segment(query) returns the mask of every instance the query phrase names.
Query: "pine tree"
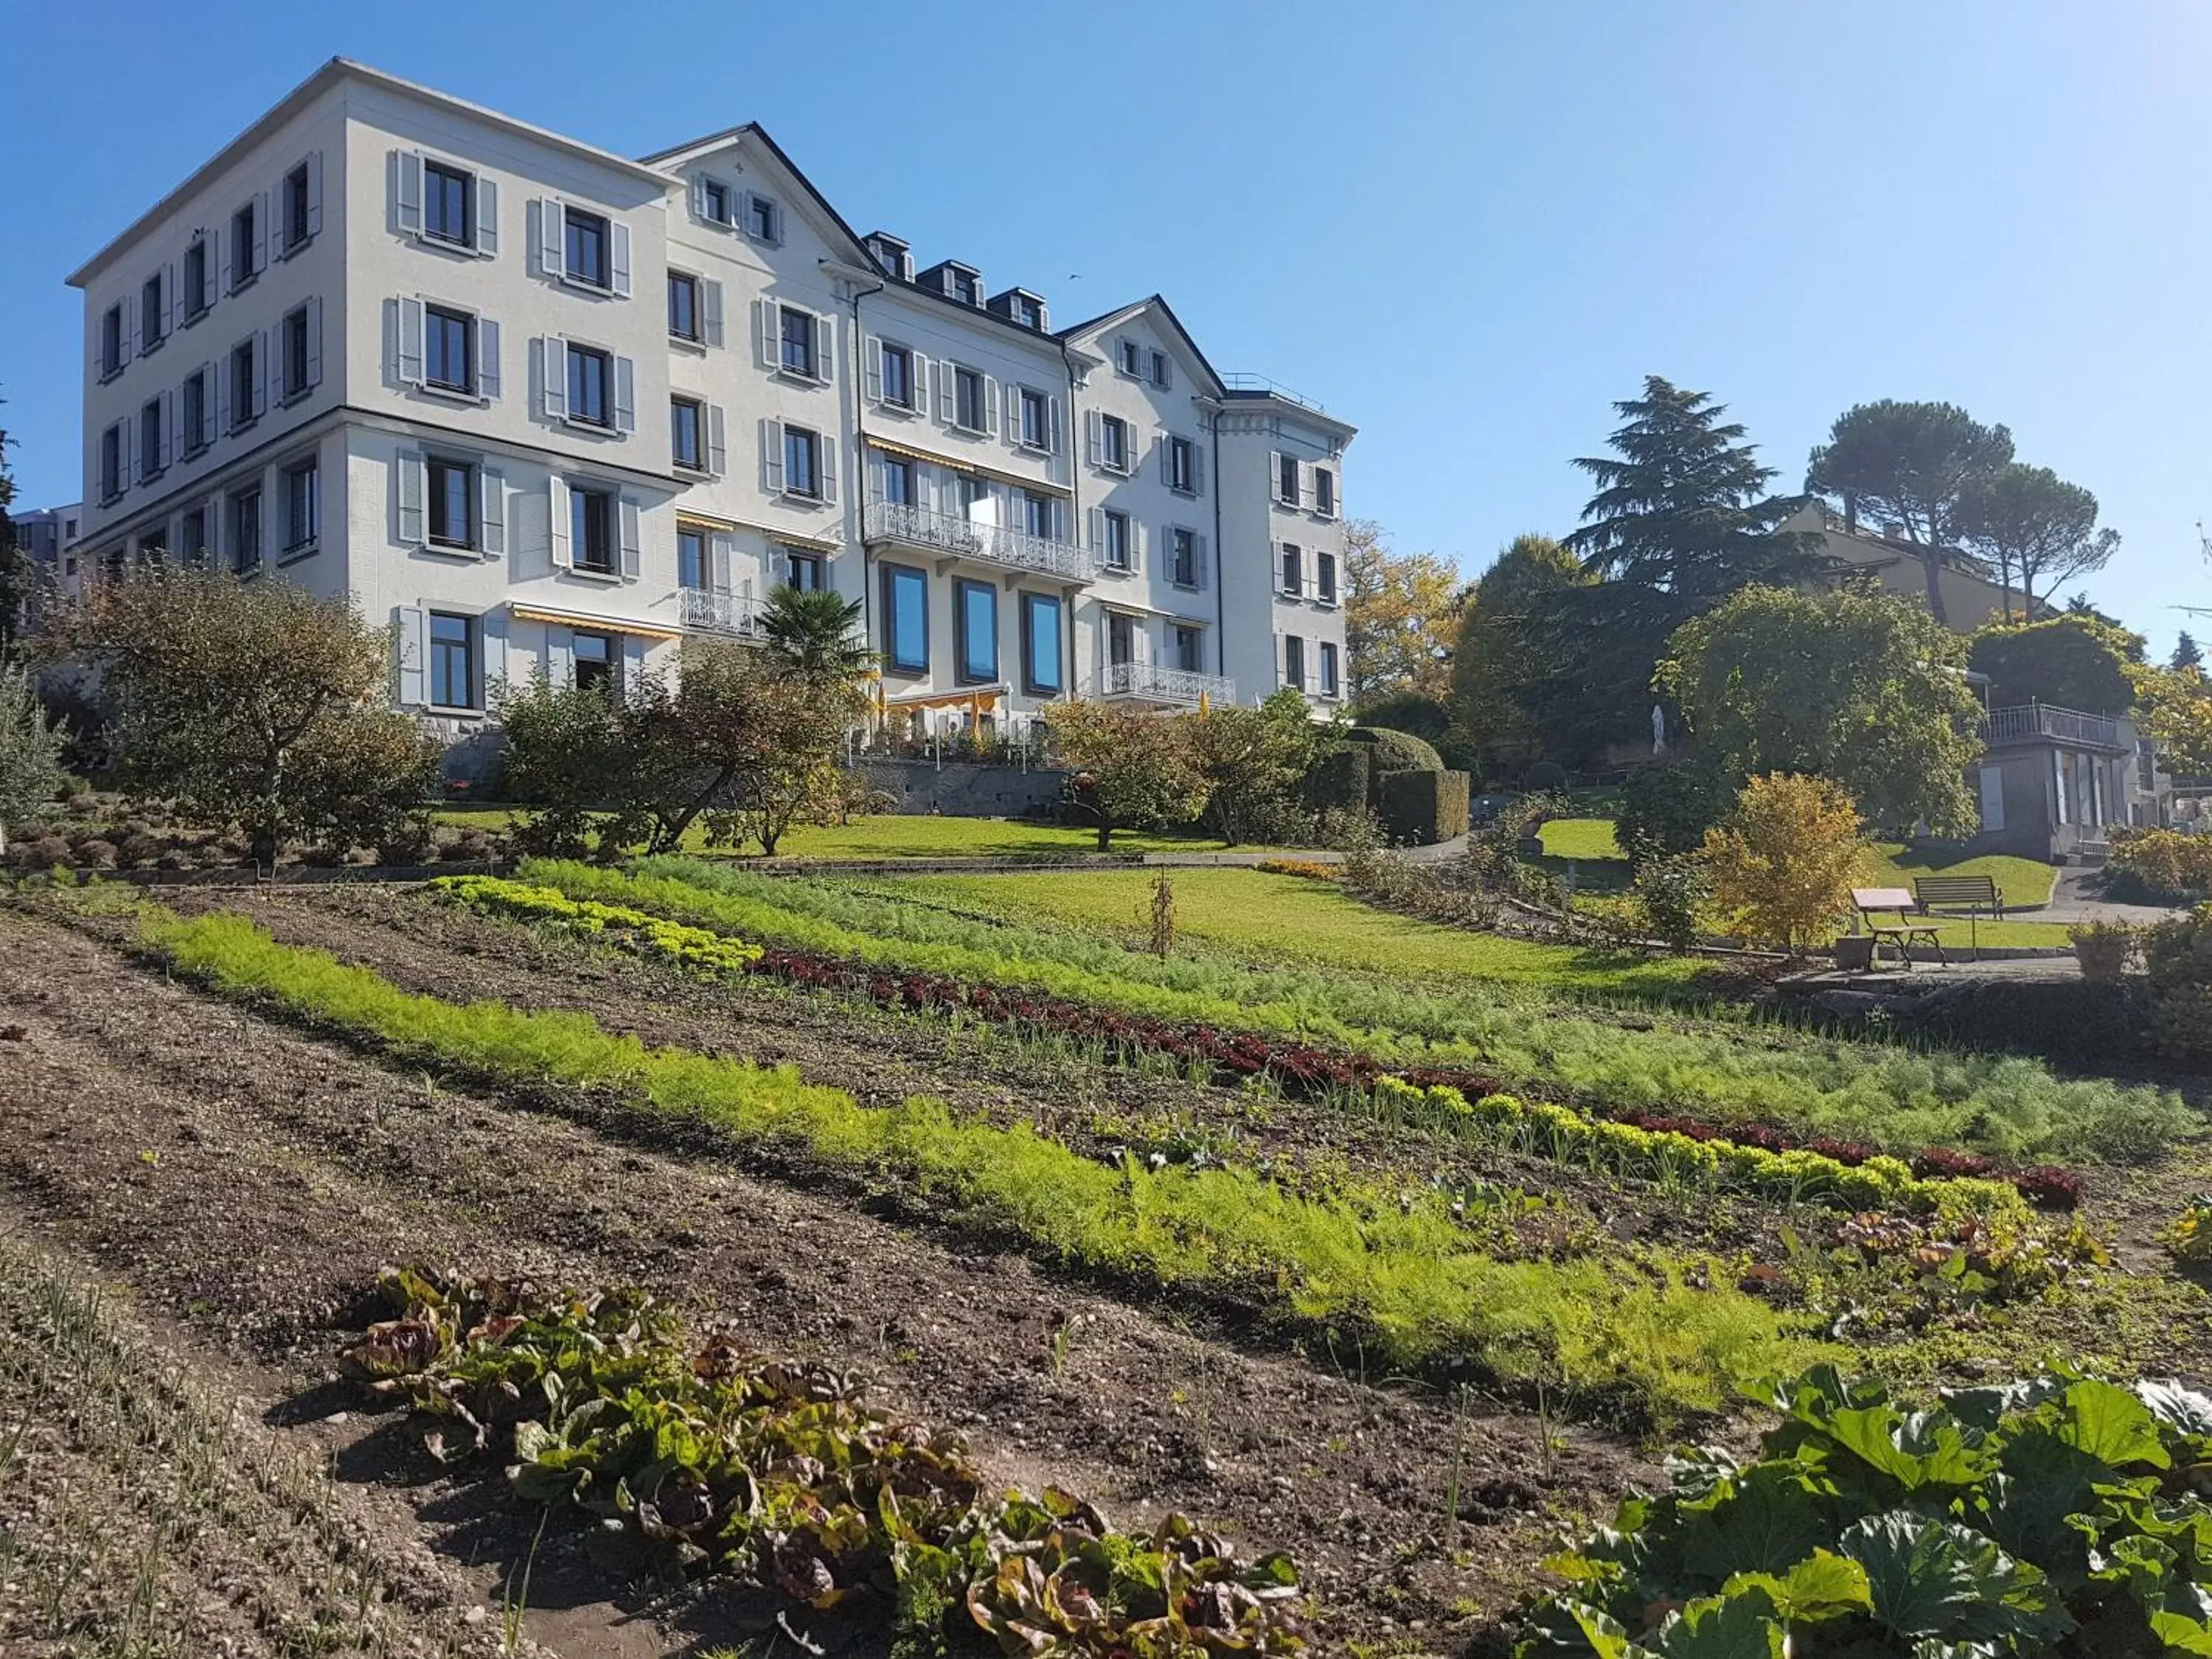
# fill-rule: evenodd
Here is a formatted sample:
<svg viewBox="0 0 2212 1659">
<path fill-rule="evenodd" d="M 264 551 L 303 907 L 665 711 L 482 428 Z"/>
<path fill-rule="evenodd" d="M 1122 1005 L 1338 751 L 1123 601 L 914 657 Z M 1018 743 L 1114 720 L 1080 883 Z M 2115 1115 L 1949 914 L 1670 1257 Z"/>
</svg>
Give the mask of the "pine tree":
<svg viewBox="0 0 2212 1659">
<path fill-rule="evenodd" d="M 2201 666 L 2203 660 L 2203 653 L 2189 632 L 2183 630 L 2179 634 L 2175 647 L 2169 665 L 2176 671 Z"/>
</svg>

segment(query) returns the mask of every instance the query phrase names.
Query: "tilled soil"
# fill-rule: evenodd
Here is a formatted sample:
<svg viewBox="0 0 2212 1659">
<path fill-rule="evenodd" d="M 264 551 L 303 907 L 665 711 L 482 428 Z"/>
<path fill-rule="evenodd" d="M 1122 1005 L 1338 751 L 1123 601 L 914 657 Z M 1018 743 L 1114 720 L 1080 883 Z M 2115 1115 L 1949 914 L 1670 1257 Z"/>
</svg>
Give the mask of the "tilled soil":
<svg viewBox="0 0 2212 1659">
<path fill-rule="evenodd" d="M 184 989 L 76 933 L 0 911 L 0 1006 L 22 1034 L 0 1048 L 0 1191 L 63 1248 L 81 1252 L 226 1354 L 252 1360 L 301 1395 L 283 1421 L 361 1406 L 331 1382 L 333 1358 L 378 1267 L 406 1258 L 529 1273 L 558 1282 L 640 1281 L 739 1324 L 762 1349 L 863 1369 L 893 1407 L 962 1430 L 994 1479 L 1035 1486 L 1051 1480 L 1093 1496 L 1126 1526 L 1179 1507 L 1261 1548 L 1288 1548 L 1322 1601 L 1324 1651 L 1359 1638 L 1452 1652 L 1521 1586 L 1545 1535 L 1653 1469 L 1633 1448 L 1508 1409 L 1442 1401 L 1346 1376 L 1237 1348 L 1165 1307 L 1137 1310 L 1054 1279 L 1027 1261 L 895 1225 L 848 1200 L 796 1190 L 698 1146 L 658 1148 L 593 1133 L 587 1102 L 553 1113 L 386 1070 L 337 1045 Z M 532 1635 L 568 1654 L 646 1654 L 718 1627 L 714 1592 L 672 1597 L 595 1574 L 571 1531 L 548 1530 L 527 1619 Z M 436 1475 L 386 1419 L 340 1449 L 340 1468 L 404 1487 L 417 1524 L 449 1555 L 513 1562 L 530 1544 L 495 1483 Z M 505 950 L 471 981 L 421 988 L 536 1003 L 538 988 Z M 276 901 L 255 907 L 267 921 L 321 915 L 368 960 L 407 935 Z M 698 1014 L 673 1013 L 652 1040 L 702 1042 Z"/>
</svg>

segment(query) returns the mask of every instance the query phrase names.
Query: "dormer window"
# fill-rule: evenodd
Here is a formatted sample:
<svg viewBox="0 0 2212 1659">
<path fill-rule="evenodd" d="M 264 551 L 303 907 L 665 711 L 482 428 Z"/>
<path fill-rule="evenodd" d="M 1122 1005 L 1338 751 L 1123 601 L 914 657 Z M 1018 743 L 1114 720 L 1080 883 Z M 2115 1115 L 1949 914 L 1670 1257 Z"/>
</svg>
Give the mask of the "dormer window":
<svg viewBox="0 0 2212 1659">
<path fill-rule="evenodd" d="M 1012 314 L 1014 320 L 1024 326 L 1040 330 L 1042 325 L 1042 306 L 1035 297 L 1017 293 L 1012 298 Z"/>
<path fill-rule="evenodd" d="M 947 289 L 951 296 L 959 302 L 972 306 L 977 302 L 977 283 L 975 275 L 955 268 L 948 271 Z"/>
<path fill-rule="evenodd" d="M 879 264 L 892 277 L 903 281 L 912 281 L 913 268 L 910 251 L 907 244 L 898 239 L 882 233 L 876 233 L 866 239 L 866 246 Z"/>
</svg>

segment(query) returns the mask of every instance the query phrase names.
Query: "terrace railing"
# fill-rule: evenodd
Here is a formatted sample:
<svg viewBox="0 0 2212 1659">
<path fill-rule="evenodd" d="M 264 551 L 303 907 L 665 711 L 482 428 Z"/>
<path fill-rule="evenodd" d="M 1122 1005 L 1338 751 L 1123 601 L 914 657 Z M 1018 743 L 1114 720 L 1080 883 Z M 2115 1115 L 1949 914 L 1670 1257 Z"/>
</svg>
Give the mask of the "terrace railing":
<svg viewBox="0 0 2212 1659">
<path fill-rule="evenodd" d="M 1202 696 L 1212 703 L 1235 703 L 1235 682 L 1229 678 L 1145 662 L 1125 662 L 1108 665 L 1100 673 L 1100 696 L 1125 696 L 1194 707 Z"/>
<path fill-rule="evenodd" d="M 1986 741 L 1992 746 L 2051 738 L 2087 745 L 2117 750 L 2130 747 L 2113 718 L 2039 703 L 1995 709 L 1989 712 Z"/>
<path fill-rule="evenodd" d="M 680 622 L 686 629 L 724 635 L 746 640 L 760 639 L 760 605 L 751 596 L 710 590 L 685 588 L 681 592 Z"/>
<path fill-rule="evenodd" d="M 904 503 L 873 501 L 866 505 L 863 533 L 868 543 L 891 542 L 930 552 L 975 559 L 1070 580 L 1080 580 L 1091 574 L 1089 562 L 1079 548 L 1070 544 Z"/>
</svg>

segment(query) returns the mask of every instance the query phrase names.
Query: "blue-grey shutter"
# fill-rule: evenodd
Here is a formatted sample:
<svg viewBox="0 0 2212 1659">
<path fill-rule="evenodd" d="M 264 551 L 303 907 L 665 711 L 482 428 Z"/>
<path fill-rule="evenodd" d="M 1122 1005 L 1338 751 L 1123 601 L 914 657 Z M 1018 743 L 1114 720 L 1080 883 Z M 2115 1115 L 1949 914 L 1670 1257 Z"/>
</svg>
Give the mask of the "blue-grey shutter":
<svg viewBox="0 0 2212 1659">
<path fill-rule="evenodd" d="M 781 495 L 785 487 L 784 465 L 784 435 L 782 423 L 772 418 L 763 418 L 761 423 L 763 477 L 763 489 L 771 495 Z"/>
<path fill-rule="evenodd" d="M 836 322 L 832 317 L 818 316 L 816 319 L 816 374 L 818 380 L 826 384 L 834 380 L 836 356 Z"/>
<path fill-rule="evenodd" d="M 320 150 L 310 152 L 307 161 L 307 198 L 305 231 L 307 237 L 312 238 L 321 229 L 323 212 L 323 161 Z"/>
<path fill-rule="evenodd" d="M 479 471 L 480 519 L 479 550 L 486 559 L 496 557 L 505 552 L 506 488 L 502 471 L 485 466 Z"/>
<path fill-rule="evenodd" d="M 998 437 L 1001 430 L 1000 388 L 994 376 L 984 375 L 982 379 L 982 395 L 985 429 L 990 436 Z"/>
<path fill-rule="evenodd" d="M 708 406 L 708 463 L 709 473 L 717 477 L 723 477 L 726 471 L 726 419 L 724 407 L 717 403 Z"/>
<path fill-rule="evenodd" d="M 1103 431 L 1100 411 L 1094 409 L 1085 410 L 1087 462 L 1093 467 L 1103 467 L 1104 461 Z"/>
<path fill-rule="evenodd" d="M 425 458 L 418 452 L 402 449 L 395 457 L 395 536 L 399 545 L 410 547 L 423 545 L 427 539 Z"/>
<path fill-rule="evenodd" d="M 428 644 L 428 614 L 422 607 L 395 606 L 397 670 L 397 701 L 402 707 L 421 708 L 428 706 L 427 649 Z"/>
<path fill-rule="evenodd" d="M 701 282 L 703 341 L 707 346 L 719 348 L 724 344 L 723 304 L 723 285 L 718 281 L 708 279 Z"/>
<path fill-rule="evenodd" d="M 479 176 L 476 182 L 476 252 L 481 256 L 489 258 L 496 255 L 499 240 L 498 186 L 493 180 Z"/>
<path fill-rule="evenodd" d="M 322 377 L 322 301 L 319 295 L 311 295 L 307 301 L 305 384 L 311 390 L 319 386 Z"/>
<path fill-rule="evenodd" d="M 1055 396 L 1048 399 L 1048 416 L 1049 424 L 1048 447 L 1051 453 L 1056 455 L 1062 453 L 1065 447 L 1061 400 Z"/>
<path fill-rule="evenodd" d="M 689 192 L 691 213 L 694 218 L 703 222 L 708 220 L 706 191 L 707 181 L 704 174 L 693 174 L 689 180 Z"/>
<path fill-rule="evenodd" d="M 229 430 L 229 386 L 228 361 L 227 357 L 210 365 L 210 396 L 214 421 L 214 434 L 219 435 Z"/>
<path fill-rule="evenodd" d="M 617 432 L 629 433 L 635 430 L 635 361 L 626 356 L 617 356 L 614 359 L 614 382 L 615 423 Z"/>
<path fill-rule="evenodd" d="M 419 298 L 401 298 L 398 302 L 397 355 L 395 363 L 396 378 L 402 385 L 420 386 L 424 380 L 424 306 Z"/>
<path fill-rule="evenodd" d="M 480 317 L 477 322 L 477 391 L 487 400 L 496 400 L 501 396 L 502 387 L 500 325 L 495 319 Z"/>
<path fill-rule="evenodd" d="M 489 709 L 497 708 L 508 678 L 508 617 L 504 609 L 495 609 L 480 616 L 478 626 L 482 658 L 482 672 L 484 706 Z"/>
<path fill-rule="evenodd" d="M 569 507 L 567 482 L 561 475 L 554 474 L 549 478 L 548 495 L 549 515 L 549 550 L 551 564 L 557 569 L 569 566 L 571 560 Z"/>
<path fill-rule="evenodd" d="M 639 683 L 644 670 L 647 642 L 637 637 L 625 635 L 622 641 L 623 673 L 619 689 L 626 695 Z"/>
<path fill-rule="evenodd" d="M 781 368 L 780 336 L 780 309 L 775 301 L 763 298 L 754 301 L 756 325 L 755 332 L 761 367 L 772 373 Z"/>
<path fill-rule="evenodd" d="M 881 403 L 883 398 L 883 343 L 879 337 L 869 335 L 864 342 L 864 395 L 869 402 Z"/>
<path fill-rule="evenodd" d="M 1193 538 L 1194 583 L 1197 587 L 1203 589 L 1209 586 L 1208 538 L 1202 534 Z"/>
<path fill-rule="evenodd" d="M 574 683 L 574 629 L 565 626 L 549 624 L 546 629 L 546 670 L 549 681 L 556 689 L 571 686 Z"/>
<path fill-rule="evenodd" d="M 709 588 L 717 592 L 730 592 L 733 538 L 728 532 L 714 532 L 708 537 L 708 569 L 702 574 Z"/>
<path fill-rule="evenodd" d="M 270 331 L 264 330 L 257 335 L 257 371 L 253 383 L 254 414 L 258 416 L 265 413 L 270 401 L 269 394 L 272 386 L 280 386 L 281 365 L 277 362 L 278 353 L 276 349 L 276 336 Z"/>
<path fill-rule="evenodd" d="M 541 274 L 556 280 L 565 276 L 565 216 L 562 203 L 556 198 L 548 197 L 541 199 L 538 204 L 538 256 Z"/>
<path fill-rule="evenodd" d="M 403 235 L 419 236 L 422 229 L 423 162 L 419 152 L 401 149 L 392 152 L 392 216 L 395 229 Z"/>
<path fill-rule="evenodd" d="M 837 443 L 830 434 L 818 434 L 816 440 L 817 483 L 820 498 L 825 503 L 834 504 L 837 500 L 836 460 Z"/>
<path fill-rule="evenodd" d="M 176 262 L 172 261 L 164 265 L 161 275 L 159 314 L 164 337 L 172 331 L 175 325 L 178 267 Z"/>
<path fill-rule="evenodd" d="M 540 381 L 540 399 L 543 414 L 549 419 L 565 420 L 568 414 L 566 394 L 568 366 L 566 343 L 560 336 L 546 336 L 535 340 L 534 356 L 538 362 Z"/>
<path fill-rule="evenodd" d="M 611 223 L 611 284 L 613 294 L 627 298 L 631 293 L 631 239 L 629 227 L 620 221 Z"/>
<path fill-rule="evenodd" d="M 252 217 L 252 235 L 250 262 L 252 271 L 258 272 L 266 268 L 269 241 L 269 222 L 271 202 L 270 192 L 262 191 L 255 198 L 255 209 Z"/>
<path fill-rule="evenodd" d="M 619 568 L 623 580 L 634 581 L 639 579 L 641 572 L 641 532 L 640 503 L 631 493 L 624 492 L 618 497 L 617 514 L 619 530 Z"/>
<path fill-rule="evenodd" d="M 1205 489 L 1205 448 L 1203 443 L 1194 441 L 1191 449 L 1191 480 L 1193 494 L 1203 495 Z"/>
</svg>

